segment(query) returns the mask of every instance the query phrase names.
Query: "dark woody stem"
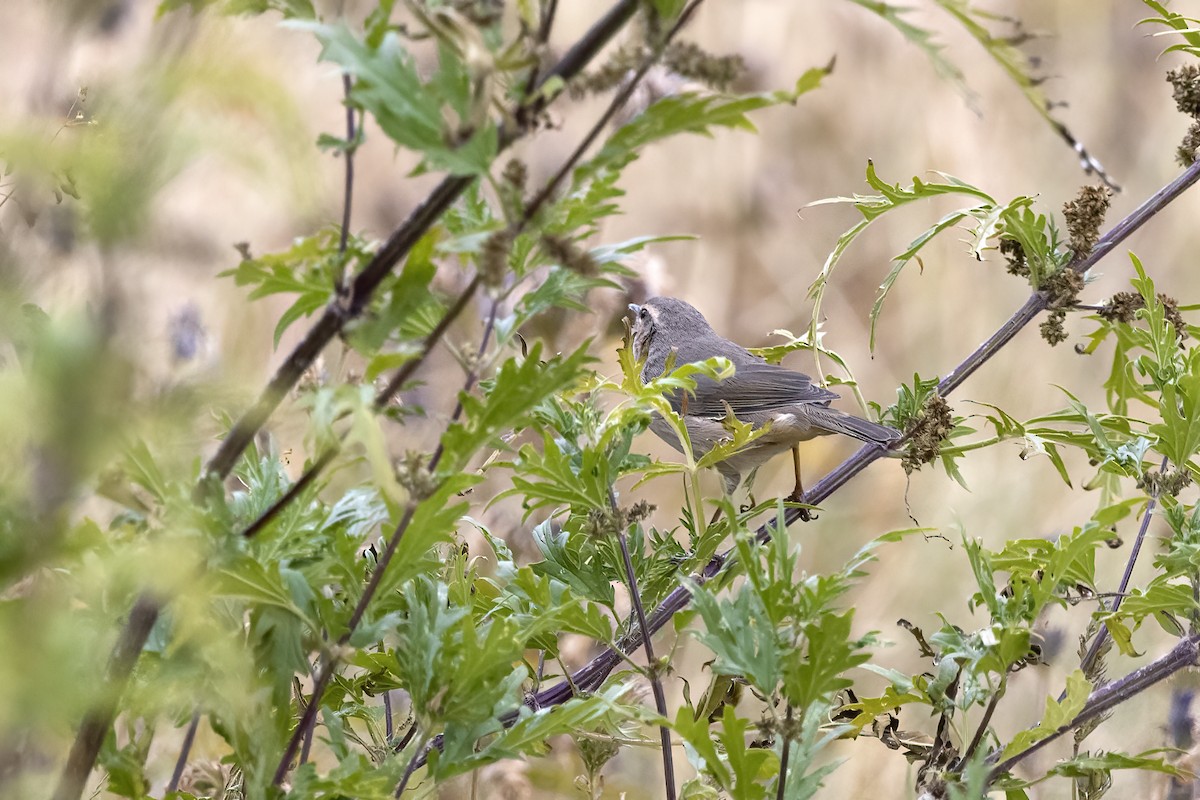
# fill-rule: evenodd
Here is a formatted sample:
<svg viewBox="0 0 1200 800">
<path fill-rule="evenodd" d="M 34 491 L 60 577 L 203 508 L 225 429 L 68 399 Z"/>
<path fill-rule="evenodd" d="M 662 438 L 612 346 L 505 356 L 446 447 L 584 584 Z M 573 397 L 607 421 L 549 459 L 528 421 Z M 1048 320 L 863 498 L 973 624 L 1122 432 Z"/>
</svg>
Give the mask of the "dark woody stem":
<svg viewBox="0 0 1200 800">
<path fill-rule="evenodd" d="M 1158 499 L 1157 492 L 1152 492 L 1146 506 L 1140 526 L 1125 567 L 1123 575 L 1112 606 L 1113 613 L 1118 610 L 1126 594 L 1134 566 L 1137 560 L 1148 530 L 1149 524 Z M 1108 626 L 1101 626 L 1088 650 L 1081 660 L 1080 668 L 1085 674 L 1089 674 L 1108 636 Z M 1164 456 L 1160 469 L 1165 471 L 1168 461 Z"/>
<path fill-rule="evenodd" d="M 1092 692 L 1083 710 L 1075 718 L 1029 748 L 995 765 L 989 773 L 987 783 L 990 784 L 1018 763 L 1049 744 L 1061 736 L 1107 713 L 1121 703 L 1134 697 L 1156 683 L 1184 669 L 1195 665 L 1200 653 L 1200 635 L 1192 634 L 1179 641 L 1171 651 L 1147 665 Z"/>
<path fill-rule="evenodd" d="M 786 709 L 785 727 L 779 771 L 776 795 L 776 800 L 785 800 L 786 794 L 787 775 L 789 767 L 789 755 L 792 743 L 792 732 L 793 710 L 792 705 L 788 703 Z"/>
<path fill-rule="evenodd" d="M 614 491 L 610 485 L 609 490 L 610 509 L 618 523 L 617 537 L 630 594 L 630 598 L 639 629 L 647 630 L 647 621 L 629 549 L 625 526 L 620 524 L 620 515 Z M 647 660 L 647 674 L 650 681 L 657 712 L 662 718 L 667 718 L 667 710 L 664 692 L 657 662 L 652 645 L 652 636 L 643 636 L 643 647 Z M 664 774 L 665 796 L 670 800 L 675 800 L 676 795 L 674 779 L 673 758 L 669 729 L 664 723 L 660 728 L 660 734 Z"/>
</svg>

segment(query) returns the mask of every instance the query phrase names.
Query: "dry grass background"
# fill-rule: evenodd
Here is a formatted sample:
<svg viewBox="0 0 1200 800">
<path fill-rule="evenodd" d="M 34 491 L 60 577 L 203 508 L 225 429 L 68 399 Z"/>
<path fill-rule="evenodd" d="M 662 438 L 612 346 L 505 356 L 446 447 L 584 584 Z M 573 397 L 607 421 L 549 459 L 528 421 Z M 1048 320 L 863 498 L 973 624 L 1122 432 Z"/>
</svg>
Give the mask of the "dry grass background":
<svg viewBox="0 0 1200 800">
<path fill-rule="evenodd" d="M 651 233 L 692 233 L 699 238 L 655 249 L 660 289 L 697 304 L 720 332 L 747 344 L 762 344 L 776 327 L 802 331 L 810 313 L 805 290 L 840 232 L 856 219 L 851 208 L 797 209 L 814 199 L 861 191 L 867 157 L 890 182 L 944 170 L 1003 198 L 1036 193 L 1043 210 L 1057 211 L 1087 179 L 1070 150 L 1052 133 L 982 50 L 929 4 L 919 4 L 913 20 L 936 29 L 976 95 L 971 106 L 886 24 L 850 3 L 747 2 L 706 3 L 688 33 L 711 51 L 741 53 L 751 66 L 745 83 L 764 90 L 790 86 L 802 71 L 837 56 L 836 70 L 819 91 L 755 117 L 761 133 L 693 137 L 651 150 L 626 173 L 624 215 L 605 224 L 606 241 Z M 155 198 L 143 235 L 103 257 L 82 239 L 72 242 L 70 205 L 47 206 L 28 229 L 14 205 L 0 210 L 0 230 L 13 254 L 4 282 L 50 309 L 74 306 L 115 285 L 121 297 L 121 338 L 142 368 L 148 388 L 177 378 L 168 353 L 168 320 L 192 304 L 210 333 L 203 375 L 215 381 L 228 408 L 237 410 L 256 392 L 299 329 L 273 350 L 270 334 L 281 305 L 246 302 L 240 289 L 214 275 L 238 262 L 231 243 L 248 240 L 255 253 L 271 252 L 340 215 L 341 162 L 306 149 L 319 132 L 341 130 L 340 82 L 309 36 L 266 19 L 226 19 L 177 13 L 155 22 L 152 2 L 76 2 L 0 5 L 0 124 L 54 131 L 81 85 L 102 122 L 107 95 L 128 95 L 166 63 L 191 60 L 220 81 L 265 81 L 271 100 L 183 108 L 182 127 L 200 143 Z M 878 463 L 830 500 L 819 521 L 792 529 L 808 571 L 833 569 L 870 538 L 917 521 L 946 535 L 888 546 L 852 598 L 859 630 L 879 630 L 897 646 L 878 652 L 878 662 L 903 670 L 921 669 L 912 641 L 894 623 L 901 617 L 933 629 L 938 609 L 963 628 L 981 623 L 965 607 L 971 579 L 959 542 L 962 530 L 996 548 L 1008 537 L 1052 536 L 1088 519 L 1096 497 L 1064 487 L 1046 459 L 1020 460 L 1016 444 L 973 454 L 961 464 L 970 493 L 930 468 L 907 481 L 897 462 Z M 867 314 L 890 257 L 951 206 L 925 203 L 880 221 L 852 250 L 836 275 L 825 307 L 827 344 L 851 359 L 867 397 L 887 405 L 900 381 L 945 373 L 1008 317 L 1028 292 L 993 259 L 977 264 L 954 235 L 943 237 L 901 278 L 883 315 L 878 353 L 867 349 Z M 1115 222 L 1176 174 L 1173 150 L 1187 124 L 1175 111 L 1163 74 L 1174 62 L 1134 23 L 1146 12 L 1130 0 L 1026 0 L 994 5 L 1048 36 L 1027 46 L 1042 59 L 1050 97 L 1070 103 L 1056 112 L 1124 187 L 1109 215 Z M 1075 355 L 1071 347 L 1088 325 L 1070 319 L 1071 342 L 1052 349 L 1030 327 L 951 398 L 957 412 L 971 413 L 968 398 L 995 403 L 1020 419 L 1062 407 L 1058 383 L 1099 406 L 1108 359 Z M 1200 234 L 1200 195 L 1193 191 L 1128 241 L 1164 291 L 1190 303 L 1200 297 L 1195 261 Z M 381 238 L 403 218 L 431 181 L 405 177 L 409 167 L 373 129 L 359 155 L 353 228 Z M 1039 718 L 1043 699 L 1077 663 L 1074 644 L 1088 610 L 1076 609 L 1046 619 L 1050 664 L 1016 675 L 995 722 L 1012 733 Z M 849 760 L 828 779 L 824 797 L 907 797 L 914 777 L 901 756 L 871 740 L 836 743 L 830 756 Z M 577 758 L 565 742 L 548 762 L 489 769 L 477 786 L 481 797 L 569 796 Z M 1090 739 L 1092 747 L 1137 750 L 1164 744 L 1168 690 L 1163 687 L 1119 712 Z M 652 797 L 660 793 L 659 761 L 650 751 L 621 754 L 606 770 L 610 796 Z M 517 151 L 543 177 L 569 152 L 600 106 L 570 113 L 560 129 Z M 685 640 L 675 653 L 674 693 L 686 678 L 698 694 L 706 680 L 703 649 Z M 1100 263 L 1101 278 L 1084 292 L 1092 302 L 1124 287 L 1131 272 L 1122 250 Z M 601 3 L 562 3 L 554 43 L 566 44 L 592 21 Z M 813 478 L 853 451 L 853 443 L 826 439 L 806 446 L 803 461 Z M 610 359 L 616 344 L 603 317 L 575 320 L 559 335 L 561 344 L 601 331 L 596 351 Z M 677 490 L 665 482 L 637 490 L 659 506 L 657 523 L 670 526 Z M 447 358 L 425 373 L 433 397 L 447 397 L 457 369 Z M 285 412 L 272 430 L 299 465 L 299 428 Z M 784 458 L 759 477 L 758 496 L 787 487 L 789 465 Z M 1127 549 L 1100 554 L 1104 586 L 1115 586 Z M 1145 795 L 1154 780 L 1118 775 L 1113 797 Z M 521 522 L 501 507 L 493 520 L 520 546 Z M 1165 639 L 1147 628 L 1136 640 L 1151 656 L 1165 648 Z M 180 434 L 180 457 L 191 458 L 207 441 Z M 1067 457 L 1078 487 L 1090 474 L 1081 458 Z M 932 732 L 932 720 L 905 716 L 901 727 Z M 178 114 L 145 98 L 147 119 Z M 463 342 L 479 335 L 473 319 L 452 334 Z M 639 445 L 664 458 L 671 452 L 647 435 Z M 1063 784 L 1032 791 L 1037 797 L 1067 797 Z M 469 781 L 446 788 L 443 797 L 468 796 Z M 626 300 L 610 292 L 596 307 L 620 308 Z M 1136 664 L 1115 657 L 1109 674 L 1121 675 Z M 206 735 L 198 754 L 220 752 L 215 737 Z M 1042 767 L 1063 753 L 1060 747 L 1034 759 Z"/>
</svg>

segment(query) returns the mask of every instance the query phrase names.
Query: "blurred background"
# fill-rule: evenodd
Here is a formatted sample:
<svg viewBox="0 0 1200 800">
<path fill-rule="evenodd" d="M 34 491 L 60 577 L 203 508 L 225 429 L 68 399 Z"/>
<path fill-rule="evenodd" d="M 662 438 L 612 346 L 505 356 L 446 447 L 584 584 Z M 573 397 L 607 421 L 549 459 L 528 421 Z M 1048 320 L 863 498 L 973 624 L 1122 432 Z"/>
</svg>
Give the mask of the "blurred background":
<svg viewBox="0 0 1200 800">
<path fill-rule="evenodd" d="M 179 420 L 178 459 L 185 463 L 211 452 L 219 425 L 212 408 L 233 414 L 245 407 L 304 328 L 298 324 L 273 348 L 272 331 L 286 300 L 253 302 L 221 272 L 237 265 L 242 241 L 257 255 L 286 249 L 293 239 L 340 219 L 342 163 L 310 146 L 322 131 L 342 135 L 341 81 L 310 35 L 266 18 L 244 19 L 177 11 L 157 17 L 151 1 L 0 3 L 0 127 L 45 141 L 78 134 L 71 116 L 144 130 L 149 148 L 164 129 L 180 134 L 180 151 L 154 154 L 161 168 L 128 176 L 146 210 L 117 205 L 90 226 L 112 225 L 111 245 L 86 233 L 70 199 L 56 205 L 51 191 L 16 192 L 0 209 L 0 279 L 4 293 L 55 311 L 77 310 L 106 297 L 116 336 L 146 394 L 188 379 L 216 387 L 216 401 Z M 754 117 L 759 135 L 722 132 L 652 148 L 625 173 L 624 215 L 605 224 L 601 242 L 652 234 L 693 234 L 696 240 L 658 245 L 637 265 L 644 275 L 631 298 L 614 291 L 593 297 L 594 316 L 567 320 L 548 344 L 564 350 L 591 335 L 604 370 L 615 371 L 615 319 L 626 303 L 651 293 L 676 295 L 699 307 L 719 332 L 749 346 L 771 343 L 772 329 L 805 330 L 811 310 L 806 291 L 838 236 L 859 218 L 851 206 L 802 207 L 819 198 L 863 192 L 867 158 L 890 183 L 942 170 L 1001 199 L 1035 194 L 1039 211 L 1056 214 L 1091 177 L 989 56 L 932 3 L 915 3 L 911 21 L 936 30 L 947 58 L 962 67 L 970 95 L 938 76 L 924 55 L 882 20 L 851 3 L 706 2 L 686 35 L 714 53 L 740 53 L 749 65 L 739 89 L 789 89 L 803 70 L 837 60 L 821 89 Z M 960 463 L 969 492 L 930 466 L 908 479 L 896 461 L 877 463 L 830 499 L 818 520 L 791 530 L 807 571 L 833 570 L 876 535 L 919 523 L 944 535 L 888 545 L 851 599 L 859 631 L 877 630 L 896 646 L 878 651 L 877 663 L 907 672 L 923 667 L 898 618 L 935 630 L 938 610 L 964 629 L 983 623 L 965 605 L 973 587 L 961 545 L 963 533 L 997 549 L 1011 537 L 1053 536 L 1086 522 L 1098 499 L 1080 488 L 1093 474 L 1082 457 L 1065 454 L 1076 489 L 1067 489 L 1045 457 L 1022 460 L 1014 443 L 971 454 Z M 900 383 L 945 374 L 1022 304 L 1029 287 L 1006 274 L 998 255 L 977 263 L 954 231 L 940 238 L 901 276 L 882 315 L 877 351 L 868 352 L 868 312 L 892 257 L 957 203 L 918 203 L 879 221 L 852 247 L 836 273 L 824 305 L 825 344 L 848 358 L 867 398 L 886 406 Z M 1179 172 L 1173 152 L 1188 123 L 1176 110 L 1164 74 L 1180 61 L 1158 53 L 1170 42 L 1134 25 L 1148 10 L 1129 0 L 1021 0 L 994 4 L 993 10 L 1020 18 L 1037 37 L 1026 44 L 1061 119 L 1124 189 L 1114 197 L 1108 220 L 1116 222 Z M 1065 406 L 1061 385 L 1100 410 L 1109 357 L 1074 353 L 1090 323 L 1072 316 L 1067 343 L 1051 349 L 1031 325 L 950 399 L 958 414 L 978 413 L 971 399 L 995 404 L 1022 421 Z M 1199 299 L 1200 192 L 1185 195 L 1101 263 L 1082 300 L 1095 303 L 1126 287 L 1132 273 L 1125 251 L 1135 250 L 1162 291 L 1186 303 Z M 352 229 L 369 237 L 386 237 L 433 183 L 370 127 L 357 161 Z M 1043 623 L 1048 664 L 1015 675 L 994 723 L 1010 734 L 1040 719 L 1043 702 L 1078 664 L 1077 644 L 1091 608 L 1051 613 Z M 901 755 L 865 738 L 833 745 L 829 757 L 849 760 L 828 778 L 823 797 L 910 797 L 915 776 Z M 1092 748 L 1119 747 L 1131 752 L 1167 744 L 1172 695 L 1194 679 L 1186 674 L 1124 708 L 1088 740 Z M 481 797 L 571 796 L 579 758 L 567 741 L 547 761 L 494 766 L 479 787 Z M 553 112 L 560 126 L 514 152 L 529 162 L 534 183 L 556 170 L 607 100 Z M 609 796 L 654 797 L 661 765 L 654 751 L 625 750 L 605 770 Z M 705 650 L 685 638 L 674 654 L 676 702 L 686 679 L 695 698 L 708 680 Z M 854 451 L 855 443 L 831 438 L 806 444 L 802 459 L 810 482 Z M 600 14 L 600 3 L 561 3 L 553 46 L 572 42 Z M 303 463 L 302 415 L 285 407 L 270 429 L 295 470 Z M 525 559 L 534 553 L 517 509 L 499 505 L 489 520 Z M 661 480 L 634 491 L 659 506 L 654 523 L 672 528 L 678 486 Z M 1102 588 L 1116 587 L 1137 520 L 1121 523 L 1125 547 L 1099 554 Z M 444 398 L 459 381 L 459 367 L 442 351 L 422 376 Z M 758 476 L 758 499 L 790 490 L 790 463 L 781 457 Z M 1149 776 L 1118 774 L 1113 796 L 1162 795 L 1164 784 Z M 1147 626 L 1134 640 L 1150 659 L 1169 645 L 1161 632 Z M 196 756 L 220 756 L 220 741 L 202 729 Z M 478 315 L 451 333 L 454 341 L 478 340 Z M 637 445 L 660 458 L 675 455 L 649 433 Z M 901 716 L 901 728 L 933 733 L 935 720 Z M 1040 770 L 1065 753 L 1066 743 L 1031 759 Z M 1066 782 L 1031 791 L 1036 797 L 1066 797 Z M 1137 664 L 1114 656 L 1109 675 L 1123 675 Z M 170 94 L 177 75 L 190 75 L 188 94 Z M 361 20 L 366 4 L 347 1 L 344 14 Z M 796 353 L 786 364 L 811 372 L 811 359 Z M 455 286 L 462 278 L 452 266 L 439 279 Z M 450 798 L 470 791 L 466 781 L 443 791 Z M 1179 13 L 1200 15 L 1195 2 L 1177 4 Z M 120 224 L 147 215 L 132 233 Z M 863 689 L 880 688 L 863 672 Z"/>
</svg>

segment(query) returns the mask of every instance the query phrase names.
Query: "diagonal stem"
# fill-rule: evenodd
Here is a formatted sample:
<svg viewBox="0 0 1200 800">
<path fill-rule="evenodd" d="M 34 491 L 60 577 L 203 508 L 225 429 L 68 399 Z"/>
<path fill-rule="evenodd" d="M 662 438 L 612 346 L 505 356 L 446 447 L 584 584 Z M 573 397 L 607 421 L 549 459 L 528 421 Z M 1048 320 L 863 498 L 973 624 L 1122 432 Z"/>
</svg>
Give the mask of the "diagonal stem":
<svg viewBox="0 0 1200 800">
<path fill-rule="evenodd" d="M 1133 698 L 1156 683 L 1184 669 L 1195 665 L 1200 654 L 1200 635 L 1192 634 L 1179 641 L 1172 650 L 1158 659 L 1116 681 L 1111 682 L 1093 691 L 1082 711 L 1068 723 L 1055 730 L 1050 736 L 1037 742 L 1027 749 L 996 764 L 988 774 L 988 785 L 1021 761 L 1049 744 L 1064 734 L 1107 713 L 1121 703 Z"/>
<path fill-rule="evenodd" d="M 618 522 L 617 537 L 630 594 L 630 598 L 640 630 L 648 630 L 647 621 L 630 553 L 625 526 L 620 524 L 620 515 L 614 491 L 610 485 L 609 490 L 610 508 Z M 667 707 L 658 664 L 652 645 L 652 636 L 644 634 L 642 643 L 647 660 L 647 673 L 650 681 L 657 712 L 661 718 L 667 719 Z M 665 796 L 670 800 L 675 800 L 676 795 L 674 778 L 673 757 L 669 728 L 665 724 L 659 725 L 664 773 Z"/>
<path fill-rule="evenodd" d="M 1157 503 L 1158 495 L 1156 491 L 1151 493 L 1148 501 L 1118 589 L 1111 608 L 1114 613 L 1118 610 L 1126 594 L 1134 566 L 1147 533 L 1151 518 Z M 1080 664 L 1080 669 L 1087 675 L 1098 657 L 1108 636 L 1108 626 L 1101 626 Z M 1160 469 L 1165 471 L 1168 461 L 1164 456 Z"/>
</svg>

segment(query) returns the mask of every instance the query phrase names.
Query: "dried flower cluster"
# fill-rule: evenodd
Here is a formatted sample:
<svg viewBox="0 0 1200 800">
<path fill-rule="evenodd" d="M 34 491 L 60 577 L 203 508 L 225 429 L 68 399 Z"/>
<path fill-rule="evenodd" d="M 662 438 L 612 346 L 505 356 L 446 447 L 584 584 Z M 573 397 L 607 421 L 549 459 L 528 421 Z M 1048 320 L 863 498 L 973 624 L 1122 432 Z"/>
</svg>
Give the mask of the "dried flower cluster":
<svg viewBox="0 0 1200 800">
<path fill-rule="evenodd" d="M 1194 118 L 1177 151 L 1177 160 L 1184 167 L 1190 166 L 1196 161 L 1197 153 L 1200 149 L 1200 68 L 1190 64 L 1167 73 L 1167 80 L 1173 87 L 1173 97 L 1180 112 Z"/>
<path fill-rule="evenodd" d="M 925 464 L 933 462 L 939 455 L 941 443 L 947 438 L 954 427 L 952 409 L 942 396 L 935 394 L 929 397 L 912 427 L 909 442 L 901 460 L 903 468 L 910 474 Z"/>
<path fill-rule="evenodd" d="M 1102 309 L 1097 312 L 1100 317 L 1106 320 L 1129 324 L 1133 322 L 1138 310 L 1145 308 L 1145 302 L 1141 295 L 1133 292 L 1118 292 L 1111 297 Z M 1179 309 L 1177 300 L 1163 293 L 1157 293 L 1157 299 L 1163 305 L 1165 317 L 1175 329 L 1177 337 L 1182 341 L 1187 335 L 1187 325 Z"/>
</svg>

